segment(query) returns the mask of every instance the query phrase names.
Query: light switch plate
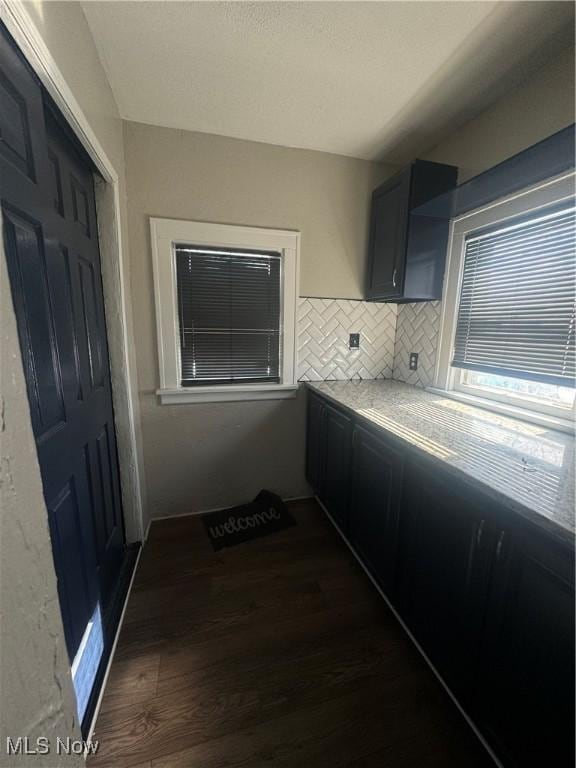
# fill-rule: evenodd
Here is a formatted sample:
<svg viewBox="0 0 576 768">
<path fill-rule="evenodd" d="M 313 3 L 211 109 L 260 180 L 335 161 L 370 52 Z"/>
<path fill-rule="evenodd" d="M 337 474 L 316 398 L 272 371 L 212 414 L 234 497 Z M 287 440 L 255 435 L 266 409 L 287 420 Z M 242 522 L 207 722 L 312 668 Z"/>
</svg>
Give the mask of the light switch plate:
<svg viewBox="0 0 576 768">
<path fill-rule="evenodd" d="M 352 349 L 359 349 L 360 345 L 360 334 L 358 333 L 351 333 L 349 336 L 349 348 Z"/>
</svg>

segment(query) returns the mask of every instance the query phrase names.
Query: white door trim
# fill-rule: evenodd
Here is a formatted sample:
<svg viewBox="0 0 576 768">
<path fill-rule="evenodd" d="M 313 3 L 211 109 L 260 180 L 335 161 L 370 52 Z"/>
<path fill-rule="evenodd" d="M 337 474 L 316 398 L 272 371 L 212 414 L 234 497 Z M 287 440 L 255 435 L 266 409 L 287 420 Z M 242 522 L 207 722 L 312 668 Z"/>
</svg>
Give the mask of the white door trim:
<svg viewBox="0 0 576 768">
<path fill-rule="evenodd" d="M 96 180 L 95 189 L 98 216 L 104 297 L 107 314 L 107 324 L 113 396 L 126 535 L 128 543 L 143 540 L 143 497 L 142 476 L 136 431 L 137 403 L 132 393 L 131 384 L 133 376 L 128 335 L 128 318 L 127 295 L 124 277 L 125 258 L 120 221 L 120 202 L 118 174 L 92 129 L 85 115 L 35 25 L 24 3 L 11 0 L 0 0 L 0 18 L 17 44 L 33 70 L 56 104 L 104 179 Z"/>
</svg>

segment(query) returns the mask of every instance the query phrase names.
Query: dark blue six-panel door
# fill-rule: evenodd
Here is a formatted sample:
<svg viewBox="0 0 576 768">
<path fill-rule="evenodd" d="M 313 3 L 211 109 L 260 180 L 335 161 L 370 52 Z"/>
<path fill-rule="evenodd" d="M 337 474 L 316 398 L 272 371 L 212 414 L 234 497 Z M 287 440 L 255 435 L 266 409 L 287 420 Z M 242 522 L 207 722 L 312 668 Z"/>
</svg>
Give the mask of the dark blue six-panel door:
<svg viewBox="0 0 576 768">
<path fill-rule="evenodd" d="M 105 614 L 119 576 L 125 547 L 106 335 L 92 169 L 67 134 L 28 67 L 0 27 L 0 194 L 4 242 L 20 341 L 32 421 L 47 507 L 60 602 L 69 656 L 73 660 L 86 627 L 98 603 Z"/>
</svg>

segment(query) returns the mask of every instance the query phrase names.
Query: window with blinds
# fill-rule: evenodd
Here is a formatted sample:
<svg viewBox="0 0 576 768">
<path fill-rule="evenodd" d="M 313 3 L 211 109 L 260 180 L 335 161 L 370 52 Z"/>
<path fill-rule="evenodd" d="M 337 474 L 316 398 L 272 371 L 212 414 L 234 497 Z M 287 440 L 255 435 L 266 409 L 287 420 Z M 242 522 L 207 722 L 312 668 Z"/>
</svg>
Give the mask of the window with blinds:
<svg viewBox="0 0 576 768">
<path fill-rule="evenodd" d="M 466 238 L 463 273 L 452 363 L 454 367 L 569 387 L 575 387 L 575 345 L 576 223 L 574 206 L 519 220 L 511 224 L 476 233 Z"/>
<path fill-rule="evenodd" d="M 275 383 L 280 381 L 281 340 L 280 327 L 282 263 L 280 253 L 236 250 L 222 250 L 184 245 L 175 245 L 181 369 L 181 384 L 186 387 L 220 384 Z"/>
</svg>

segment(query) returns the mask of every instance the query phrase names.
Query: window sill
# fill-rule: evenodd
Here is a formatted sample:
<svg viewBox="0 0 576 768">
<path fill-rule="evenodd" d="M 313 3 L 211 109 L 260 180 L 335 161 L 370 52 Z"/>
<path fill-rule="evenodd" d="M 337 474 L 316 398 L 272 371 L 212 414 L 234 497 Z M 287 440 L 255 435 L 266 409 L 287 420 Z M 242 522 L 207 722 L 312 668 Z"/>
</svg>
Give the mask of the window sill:
<svg viewBox="0 0 576 768">
<path fill-rule="evenodd" d="M 568 419 L 564 419 L 496 401 L 471 395 L 453 390 L 446 390 L 435 387 L 426 387 L 427 391 L 437 394 L 471 405 L 524 421 L 536 424 L 540 426 L 571 434 L 575 434 L 575 424 Z"/>
<path fill-rule="evenodd" d="M 293 399 L 296 395 L 298 385 L 241 385 L 227 386 L 218 386 L 170 389 L 159 389 L 155 391 L 162 405 L 243 401 Z"/>
</svg>

